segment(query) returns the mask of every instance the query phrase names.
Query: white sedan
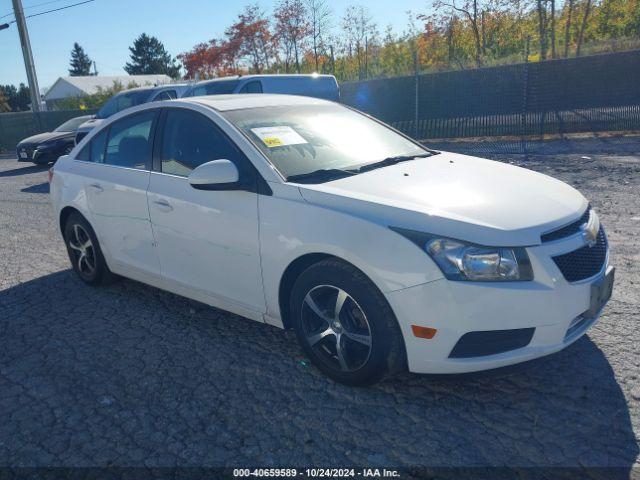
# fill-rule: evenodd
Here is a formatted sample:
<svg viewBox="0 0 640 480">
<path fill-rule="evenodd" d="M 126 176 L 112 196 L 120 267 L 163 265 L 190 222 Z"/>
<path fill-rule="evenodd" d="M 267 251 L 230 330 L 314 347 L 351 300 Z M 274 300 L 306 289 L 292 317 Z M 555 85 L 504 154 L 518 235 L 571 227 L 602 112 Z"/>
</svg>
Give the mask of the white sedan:
<svg viewBox="0 0 640 480">
<path fill-rule="evenodd" d="M 555 352 L 574 342 L 592 326 L 612 293 L 613 277 L 606 236 L 597 216 L 583 196 L 569 185 L 544 175 L 502 163 L 428 149 L 370 117 L 335 103 L 311 98 L 280 95 L 225 95 L 147 104 L 120 112 L 92 132 L 51 170 L 51 200 L 74 270 L 83 281 L 94 286 L 125 276 L 270 325 L 294 329 L 304 351 L 320 370 L 339 382 L 367 385 L 403 367 L 417 373 L 456 373 L 501 367 Z"/>
</svg>

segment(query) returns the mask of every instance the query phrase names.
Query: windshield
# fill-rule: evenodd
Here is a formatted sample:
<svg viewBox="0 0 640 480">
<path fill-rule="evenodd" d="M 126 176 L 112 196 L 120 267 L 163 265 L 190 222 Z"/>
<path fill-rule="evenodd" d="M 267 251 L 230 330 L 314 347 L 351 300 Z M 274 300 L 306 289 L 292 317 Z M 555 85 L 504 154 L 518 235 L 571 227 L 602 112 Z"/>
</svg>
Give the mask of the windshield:
<svg viewBox="0 0 640 480">
<path fill-rule="evenodd" d="M 58 127 L 53 131 L 57 132 L 75 132 L 80 125 L 86 121 L 89 120 L 90 116 L 83 116 L 79 117 L 73 118 L 65 122 Z"/>
<path fill-rule="evenodd" d="M 113 97 L 102 106 L 96 115 L 96 118 L 103 119 L 107 118 L 127 108 L 145 103 L 149 95 L 149 89 L 139 90 L 119 94 Z"/>
<path fill-rule="evenodd" d="M 201 96 L 208 95 L 229 94 L 233 93 L 236 87 L 240 82 L 237 80 L 218 80 L 212 82 L 194 86 L 193 89 L 188 96 Z"/>
<path fill-rule="evenodd" d="M 430 152 L 379 123 L 361 114 L 336 104 L 322 105 L 304 105 L 245 109 L 223 112 L 224 116 L 249 137 L 285 178 L 308 174 L 320 170 L 338 169 L 343 170 L 352 169 L 393 157 L 405 156 L 410 157 L 428 154 Z"/>
</svg>

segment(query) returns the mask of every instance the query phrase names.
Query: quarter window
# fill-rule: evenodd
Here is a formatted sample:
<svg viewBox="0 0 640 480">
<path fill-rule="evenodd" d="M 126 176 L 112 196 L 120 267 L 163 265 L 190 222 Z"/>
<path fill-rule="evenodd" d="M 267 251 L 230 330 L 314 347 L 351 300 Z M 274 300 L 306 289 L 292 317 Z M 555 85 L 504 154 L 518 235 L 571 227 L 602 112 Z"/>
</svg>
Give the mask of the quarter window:
<svg viewBox="0 0 640 480">
<path fill-rule="evenodd" d="M 104 161 L 106 164 L 139 169 L 146 169 L 150 162 L 152 147 L 151 134 L 153 122 L 156 115 L 156 111 L 150 111 L 128 116 L 112 124 L 109 130 L 109 138 L 106 150 L 106 157 Z"/>
<path fill-rule="evenodd" d="M 188 176 L 191 171 L 201 164 L 218 159 L 227 159 L 235 163 L 238 167 L 239 152 L 231 142 L 214 124 L 210 119 L 198 113 L 183 109 L 169 109 L 166 116 L 161 151 L 161 172 L 181 176 Z"/>
</svg>

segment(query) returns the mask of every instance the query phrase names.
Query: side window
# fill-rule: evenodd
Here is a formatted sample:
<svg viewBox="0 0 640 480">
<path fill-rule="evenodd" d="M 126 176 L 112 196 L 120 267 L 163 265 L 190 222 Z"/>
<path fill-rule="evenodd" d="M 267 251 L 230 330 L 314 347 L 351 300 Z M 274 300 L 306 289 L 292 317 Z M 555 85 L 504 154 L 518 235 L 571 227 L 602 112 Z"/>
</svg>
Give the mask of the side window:
<svg viewBox="0 0 640 480">
<path fill-rule="evenodd" d="M 241 155 L 235 146 L 214 124 L 210 119 L 196 112 L 183 109 L 168 109 L 164 129 L 160 156 L 161 160 L 161 172 L 181 176 L 188 176 L 191 171 L 198 166 L 209 161 L 220 159 L 228 159 L 240 167 L 238 160 Z"/>
<path fill-rule="evenodd" d="M 262 86 L 260 81 L 251 81 L 243 86 L 240 91 L 239 93 L 263 93 Z"/>
<path fill-rule="evenodd" d="M 156 111 L 148 111 L 142 113 L 131 115 L 121 119 L 111 125 L 109 132 L 109 137 L 106 150 L 106 157 L 103 162 L 107 164 L 139 169 L 146 169 L 151 157 L 152 146 L 151 135 L 153 121 L 156 115 Z"/>
</svg>

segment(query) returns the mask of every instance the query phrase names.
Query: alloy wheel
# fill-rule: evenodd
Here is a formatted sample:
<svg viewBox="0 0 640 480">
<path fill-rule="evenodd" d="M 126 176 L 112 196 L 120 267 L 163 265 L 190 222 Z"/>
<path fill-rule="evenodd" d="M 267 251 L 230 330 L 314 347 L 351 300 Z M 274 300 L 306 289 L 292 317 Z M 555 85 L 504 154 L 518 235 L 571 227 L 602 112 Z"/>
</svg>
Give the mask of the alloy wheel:
<svg viewBox="0 0 640 480">
<path fill-rule="evenodd" d="M 68 243 L 73 255 L 73 260 L 79 272 L 83 275 L 89 277 L 93 275 L 96 269 L 96 262 L 95 249 L 90 237 L 84 228 L 78 224 L 74 224 L 72 230 L 71 238 L 68 239 Z"/>
<path fill-rule="evenodd" d="M 332 368 L 345 372 L 354 372 L 366 364 L 371 353 L 372 343 L 372 332 L 365 313 L 355 300 L 345 291 L 338 287 L 330 285 L 321 285 L 315 287 L 308 292 L 304 298 L 301 311 L 302 329 L 305 337 L 309 345 L 325 364 Z"/>
</svg>

